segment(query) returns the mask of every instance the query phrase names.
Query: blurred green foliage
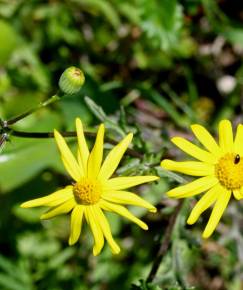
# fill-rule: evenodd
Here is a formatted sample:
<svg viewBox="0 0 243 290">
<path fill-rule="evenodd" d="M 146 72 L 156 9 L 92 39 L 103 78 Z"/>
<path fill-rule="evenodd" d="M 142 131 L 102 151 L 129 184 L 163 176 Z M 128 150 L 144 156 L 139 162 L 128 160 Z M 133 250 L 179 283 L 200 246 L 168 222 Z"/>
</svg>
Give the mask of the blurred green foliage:
<svg viewBox="0 0 243 290">
<path fill-rule="evenodd" d="M 58 80 L 62 72 L 71 65 L 79 66 L 85 73 L 86 83 L 81 91 L 74 95 L 65 97 L 59 102 L 39 111 L 15 124 L 14 129 L 33 132 L 51 131 L 55 128 L 62 130 L 74 130 L 74 118 L 79 116 L 89 131 L 96 131 L 96 126 L 100 121 L 105 122 L 108 137 L 119 140 L 129 131 L 135 132 L 133 149 L 145 156 L 140 160 L 126 155 L 118 172 L 122 175 L 156 173 L 162 177 L 158 185 L 138 187 L 137 192 L 159 207 L 157 215 L 145 214 L 144 210 L 132 209 L 137 215 L 143 217 L 148 223 L 151 230 L 145 233 L 115 215 L 108 215 L 114 235 L 124 250 L 119 256 L 112 256 L 107 247 L 99 257 L 91 256 L 92 235 L 84 228 L 79 244 L 68 248 L 69 217 L 62 216 L 49 221 L 40 222 L 39 217 L 44 209 L 26 210 L 18 208 L 21 202 L 52 192 L 69 182 L 64 171 L 53 140 L 23 139 L 11 136 L 0 156 L 0 188 L 1 196 L 0 225 L 0 290 L 60 289 L 86 290 L 90 289 L 179 290 L 186 289 L 241 290 L 243 286 L 242 213 L 242 204 L 233 202 L 224 216 L 216 234 L 209 241 L 201 241 L 200 234 L 207 219 L 207 213 L 194 228 L 186 226 L 185 222 L 191 204 L 185 204 L 177 222 L 170 248 L 153 283 L 145 282 L 175 203 L 164 194 L 168 188 L 182 181 L 178 176 L 169 175 L 158 168 L 159 161 L 163 157 L 183 158 L 169 142 L 169 138 L 177 134 L 192 138 L 188 130 L 190 123 L 200 122 L 213 132 L 219 119 L 229 118 L 235 123 L 242 122 L 243 46 L 243 6 L 241 1 L 217 0 L 131 0 L 71 0 L 67 1 L 15 0 L 0 0 L 0 118 L 9 119 L 33 107 L 58 92 Z M 75 149 L 75 140 L 71 139 L 70 143 Z"/>
</svg>

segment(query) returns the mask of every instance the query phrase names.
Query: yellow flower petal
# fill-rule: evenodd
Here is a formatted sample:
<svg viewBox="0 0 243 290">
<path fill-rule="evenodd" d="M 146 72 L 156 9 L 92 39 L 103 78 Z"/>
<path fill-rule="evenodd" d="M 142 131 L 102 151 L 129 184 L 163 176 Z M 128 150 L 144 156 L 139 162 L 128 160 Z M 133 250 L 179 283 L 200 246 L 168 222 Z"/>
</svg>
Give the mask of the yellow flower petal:
<svg viewBox="0 0 243 290">
<path fill-rule="evenodd" d="M 181 198 L 190 197 L 201 193 L 207 190 L 215 185 L 219 182 L 217 178 L 213 176 L 205 176 L 207 177 L 202 177 L 195 180 L 185 185 L 180 186 L 173 189 L 167 192 L 167 195 L 170 197 L 177 198 Z"/>
<path fill-rule="evenodd" d="M 217 161 L 217 159 L 213 154 L 202 149 L 185 139 L 181 137 L 175 137 L 171 139 L 172 142 L 183 151 L 195 158 L 201 161 L 211 164 L 215 164 Z"/>
<path fill-rule="evenodd" d="M 83 128 L 81 120 L 78 117 L 76 120 L 76 126 L 78 142 L 78 154 L 79 164 L 82 169 L 82 174 L 84 177 L 87 173 L 87 164 L 89 156 L 89 151 L 85 138 L 83 130 Z"/>
<path fill-rule="evenodd" d="M 154 206 L 142 198 L 135 194 L 130 192 L 124 191 L 113 191 L 111 192 L 105 192 L 102 194 L 102 198 L 106 200 L 114 203 L 132 205 L 138 206 L 146 208 L 151 212 L 156 212 L 157 210 Z"/>
<path fill-rule="evenodd" d="M 125 217 L 135 223 L 143 229 L 146 230 L 148 229 L 148 226 L 142 221 L 129 212 L 126 208 L 120 205 L 115 204 L 108 202 L 104 200 L 100 200 L 99 204 L 101 208 L 108 211 L 115 212 L 120 215 Z"/>
<path fill-rule="evenodd" d="M 93 236 L 94 240 L 93 255 L 96 256 L 99 254 L 102 249 L 104 245 L 104 236 L 97 218 L 96 210 L 94 206 L 90 205 L 85 207 L 85 217 L 91 229 Z"/>
<path fill-rule="evenodd" d="M 64 139 L 60 134 L 58 131 L 54 130 L 54 136 L 57 144 L 60 151 L 62 160 L 66 169 L 70 175 L 75 181 L 79 181 L 82 176 L 80 167 L 77 162 L 68 146 L 67 145 Z"/>
<path fill-rule="evenodd" d="M 224 211 L 227 206 L 231 196 L 231 191 L 228 190 L 222 187 L 223 190 L 217 200 L 213 209 L 206 227 L 203 233 L 203 238 L 209 238 L 217 226 Z"/>
<path fill-rule="evenodd" d="M 215 170 L 214 166 L 210 164 L 201 162 L 192 161 L 178 162 L 166 159 L 161 162 L 161 166 L 165 169 L 183 173 L 189 175 L 196 176 L 200 176 L 213 175 Z"/>
<path fill-rule="evenodd" d="M 137 185 L 153 181 L 160 179 L 156 176 L 132 176 L 130 177 L 118 177 L 109 179 L 108 181 L 104 183 L 104 189 L 105 191 L 112 190 L 121 190 L 132 187 L 137 186 Z"/>
<path fill-rule="evenodd" d="M 239 124 L 237 127 L 236 135 L 234 143 L 234 152 L 237 154 L 241 155 L 243 158 L 243 145 L 242 147 L 243 141 L 243 125 Z"/>
<path fill-rule="evenodd" d="M 73 245 L 74 244 L 78 241 L 81 231 L 82 227 L 82 223 L 84 211 L 84 206 L 80 205 L 76 205 L 73 209 L 71 215 L 71 225 L 70 230 L 69 245 Z"/>
<path fill-rule="evenodd" d="M 39 198 L 28 201 L 21 204 L 22 209 L 23 208 L 26 208 L 42 206 L 52 206 L 50 207 L 56 206 L 62 203 L 71 198 L 72 198 L 73 195 L 72 186 L 68 186 L 63 189 L 57 191 L 49 195 Z"/>
<path fill-rule="evenodd" d="M 233 194 L 236 200 L 237 199 L 238 200 L 243 199 L 243 193 L 239 190 L 233 190 Z"/>
<path fill-rule="evenodd" d="M 233 152 L 234 148 L 233 137 L 232 126 L 230 121 L 226 120 L 222 120 L 219 124 L 219 144 L 222 149 L 224 153 L 228 153 Z"/>
<path fill-rule="evenodd" d="M 117 145 L 112 149 L 106 158 L 100 170 L 98 177 L 98 179 L 102 180 L 110 178 L 111 175 L 113 174 L 121 160 L 131 141 L 133 137 L 133 135 L 134 134 L 130 133 Z"/>
<path fill-rule="evenodd" d="M 212 205 L 221 193 L 222 191 L 222 187 L 220 184 L 216 184 L 218 185 L 213 186 L 209 191 L 205 193 L 203 197 L 199 200 L 193 209 L 187 221 L 187 223 L 191 225 L 195 223 L 198 219 L 200 215 Z"/>
<path fill-rule="evenodd" d="M 93 179 L 97 178 L 99 172 L 103 157 L 103 149 L 104 135 L 104 131 L 105 129 L 103 124 L 102 123 L 99 127 L 95 143 L 93 148 L 89 156 L 88 163 L 88 177 L 93 178 Z"/>
<path fill-rule="evenodd" d="M 74 198 L 72 198 L 62 204 L 56 207 L 49 210 L 40 217 L 42 219 L 49 219 L 55 216 L 67 213 L 71 211 L 74 207 L 76 204 Z"/>
<path fill-rule="evenodd" d="M 97 216 L 97 221 L 99 222 L 104 235 L 111 249 L 113 254 L 118 254 L 120 251 L 120 249 L 116 242 L 114 240 L 112 236 L 109 224 L 104 214 L 98 205 L 94 205 L 96 214 Z"/>
<path fill-rule="evenodd" d="M 192 130 L 197 139 L 203 144 L 205 148 L 217 157 L 220 157 L 222 154 L 221 149 L 216 142 L 212 136 L 203 126 L 196 124 L 195 124 L 191 126 L 191 128 Z"/>
</svg>

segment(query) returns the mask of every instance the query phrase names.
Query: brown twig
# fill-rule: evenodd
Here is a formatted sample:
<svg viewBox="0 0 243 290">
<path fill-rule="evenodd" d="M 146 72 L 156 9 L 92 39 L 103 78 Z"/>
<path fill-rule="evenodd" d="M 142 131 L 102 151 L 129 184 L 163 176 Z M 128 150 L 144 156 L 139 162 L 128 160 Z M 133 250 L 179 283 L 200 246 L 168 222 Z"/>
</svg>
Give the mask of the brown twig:
<svg viewBox="0 0 243 290">
<path fill-rule="evenodd" d="M 159 249 L 153 262 L 153 264 L 150 272 L 146 280 L 146 282 L 152 282 L 154 279 L 156 275 L 159 268 L 160 264 L 166 253 L 170 245 L 171 240 L 171 236 L 174 228 L 175 223 L 181 208 L 183 204 L 183 200 L 180 200 L 178 204 L 175 209 L 174 213 L 171 216 L 162 241 Z"/>
</svg>

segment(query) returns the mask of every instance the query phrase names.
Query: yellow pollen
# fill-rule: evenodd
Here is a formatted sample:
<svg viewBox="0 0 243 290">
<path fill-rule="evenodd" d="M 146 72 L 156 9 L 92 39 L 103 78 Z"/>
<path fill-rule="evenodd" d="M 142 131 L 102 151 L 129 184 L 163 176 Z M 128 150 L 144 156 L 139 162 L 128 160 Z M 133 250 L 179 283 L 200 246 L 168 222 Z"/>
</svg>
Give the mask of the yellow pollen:
<svg viewBox="0 0 243 290">
<path fill-rule="evenodd" d="M 74 185 L 73 190 L 74 195 L 76 200 L 79 204 L 88 205 L 97 203 L 99 201 L 101 194 L 101 186 L 98 181 L 91 180 L 87 178 L 84 178 Z"/>
<path fill-rule="evenodd" d="M 231 153 L 227 153 L 227 154 L 220 158 L 218 163 L 215 166 L 215 172 L 216 176 L 221 184 L 229 190 L 240 189 L 243 185 L 243 156 L 242 158 L 237 154 Z"/>
</svg>

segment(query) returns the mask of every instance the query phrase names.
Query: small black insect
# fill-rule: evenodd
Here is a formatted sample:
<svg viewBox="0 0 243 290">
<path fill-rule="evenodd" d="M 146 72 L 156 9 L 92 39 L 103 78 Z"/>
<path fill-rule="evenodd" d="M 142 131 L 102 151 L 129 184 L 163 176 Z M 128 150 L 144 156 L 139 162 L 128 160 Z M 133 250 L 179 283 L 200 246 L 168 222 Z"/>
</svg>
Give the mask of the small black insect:
<svg viewBox="0 0 243 290">
<path fill-rule="evenodd" d="M 234 162 L 234 164 L 238 164 L 240 161 L 240 155 L 238 153 L 235 157 Z"/>
</svg>

